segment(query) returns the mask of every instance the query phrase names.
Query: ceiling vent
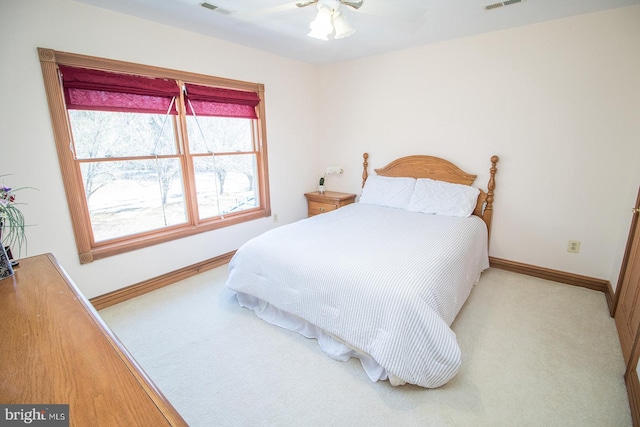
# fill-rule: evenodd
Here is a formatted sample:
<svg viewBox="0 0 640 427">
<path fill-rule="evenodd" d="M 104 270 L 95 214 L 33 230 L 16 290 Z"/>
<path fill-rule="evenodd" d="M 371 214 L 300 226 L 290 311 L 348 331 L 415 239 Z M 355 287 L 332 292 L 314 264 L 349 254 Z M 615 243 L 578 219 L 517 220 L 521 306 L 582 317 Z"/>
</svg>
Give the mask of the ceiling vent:
<svg viewBox="0 0 640 427">
<path fill-rule="evenodd" d="M 505 6 L 508 6 L 514 4 L 523 2 L 525 0 L 506 0 L 504 1 L 495 3 L 484 6 L 485 10 L 491 10 Z"/>
<path fill-rule="evenodd" d="M 203 7 L 222 14 L 229 15 L 233 13 L 233 11 L 229 10 L 223 9 L 217 6 L 207 2 L 205 2 L 201 3 L 202 8 Z"/>
</svg>

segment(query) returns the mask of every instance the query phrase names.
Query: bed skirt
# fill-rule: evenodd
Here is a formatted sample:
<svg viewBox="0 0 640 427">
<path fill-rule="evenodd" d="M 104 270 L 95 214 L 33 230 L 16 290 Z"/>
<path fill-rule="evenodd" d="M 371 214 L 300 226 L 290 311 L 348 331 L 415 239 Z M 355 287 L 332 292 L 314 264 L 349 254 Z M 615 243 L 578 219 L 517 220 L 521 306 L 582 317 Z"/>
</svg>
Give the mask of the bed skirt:
<svg viewBox="0 0 640 427">
<path fill-rule="evenodd" d="M 314 325 L 297 316 L 285 312 L 253 296 L 236 291 L 236 298 L 241 306 L 253 310 L 258 317 L 269 323 L 298 333 L 308 338 L 316 339 L 320 348 L 326 355 L 335 360 L 345 362 L 352 357 L 358 358 L 368 377 L 374 382 L 388 380 L 392 386 L 405 385 L 405 381 L 389 373 L 369 355 L 362 351 L 352 348 L 342 341 Z"/>
</svg>

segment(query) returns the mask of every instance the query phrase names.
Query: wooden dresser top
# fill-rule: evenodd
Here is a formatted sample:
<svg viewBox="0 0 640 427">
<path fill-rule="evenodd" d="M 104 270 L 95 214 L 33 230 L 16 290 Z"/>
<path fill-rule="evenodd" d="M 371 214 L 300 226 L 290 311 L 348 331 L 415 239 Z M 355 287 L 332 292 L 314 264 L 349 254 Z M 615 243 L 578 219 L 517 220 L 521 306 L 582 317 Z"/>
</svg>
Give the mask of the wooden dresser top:
<svg viewBox="0 0 640 427">
<path fill-rule="evenodd" d="M 69 425 L 85 426 L 188 425 L 136 363 L 94 309 L 69 278 L 51 254 L 22 259 L 13 277 L 0 280 L 0 402 L 4 404 L 69 404 Z"/>
</svg>

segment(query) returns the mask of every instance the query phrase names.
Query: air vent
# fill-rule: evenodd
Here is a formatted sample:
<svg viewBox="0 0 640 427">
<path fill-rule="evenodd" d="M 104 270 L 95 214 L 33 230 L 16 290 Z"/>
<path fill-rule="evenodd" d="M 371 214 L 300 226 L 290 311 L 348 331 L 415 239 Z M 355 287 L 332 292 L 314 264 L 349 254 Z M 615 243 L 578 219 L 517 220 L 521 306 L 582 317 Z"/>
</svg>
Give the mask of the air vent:
<svg viewBox="0 0 640 427">
<path fill-rule="evenodd" d="M 525 0 L 505 0 L 505 1 L 487 5 L 483 7 L 487 10 L 491 10 L 505 6 L 508 6 L 514 4 L 523 2 Z"/>
<path fill-rule="evenodd" d="M 486 10 L 490 10 L 504 6 L 502 2 L 498 2 L 500 3 L 495 3 L 490 5 L 486 5 L 485 8 Z"/>
<path fill-rule="evenodd" d="M 233 13 L 233 11 L 229 10 L 223 9 L 215 5 L 205 2 L 204 2 L 200 4 L 203 7 L 222 14 L 229 15 Z"/>
</svg>

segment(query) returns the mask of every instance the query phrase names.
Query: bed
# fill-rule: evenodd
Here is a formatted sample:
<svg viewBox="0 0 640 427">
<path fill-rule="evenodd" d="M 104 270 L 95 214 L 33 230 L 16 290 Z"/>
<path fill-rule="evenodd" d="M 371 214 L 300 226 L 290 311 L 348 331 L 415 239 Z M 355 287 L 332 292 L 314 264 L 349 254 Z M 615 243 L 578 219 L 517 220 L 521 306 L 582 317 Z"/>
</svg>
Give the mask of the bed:
<svg viewBox="0 0 640 427">
<path fill-rule="evenodd" d="M 318 340 L 319 346 L 328 356 L 341 361 L 357 357 L 371 381 L 388 380 L 394 386 L 410 383 L 427 388 L 441 387 L 456 375 L 461 363 L 461 352 L 451 325 L 483 271 L 488 268 L 488 248 L 493 209 L 497 156 L 492 156 L 487 191 L 472 186 L 476 176 L 465 172 L 449 161 L 432 156 L 418 155 L 399 158 L 369 175 L 368 168 L 369 155 L 364 153 L 362 193 L 357 203 L 273 229 L 251 240 L 239 248 L 230 262 L 226 287 L 234 291 L 240 305 L 253 311 L 263 320 Z"/>
</svg>

